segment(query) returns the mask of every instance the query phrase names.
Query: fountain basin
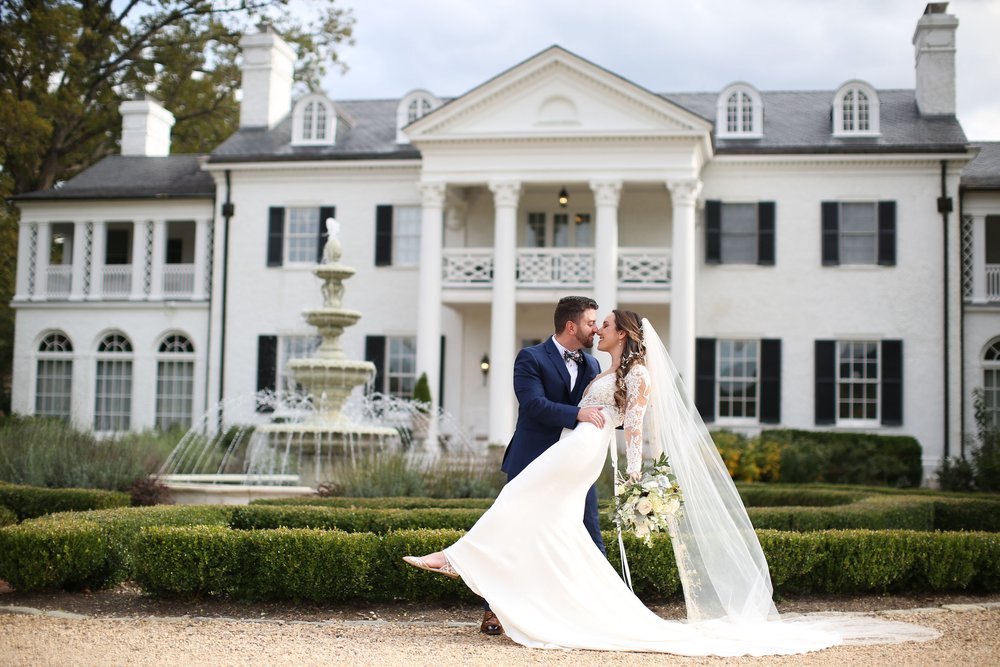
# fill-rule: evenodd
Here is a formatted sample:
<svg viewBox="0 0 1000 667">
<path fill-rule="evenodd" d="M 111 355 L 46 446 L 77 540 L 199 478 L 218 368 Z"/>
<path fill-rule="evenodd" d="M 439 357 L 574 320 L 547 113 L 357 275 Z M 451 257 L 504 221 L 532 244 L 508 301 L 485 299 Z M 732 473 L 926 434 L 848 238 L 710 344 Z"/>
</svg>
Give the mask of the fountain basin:
<svg viewBox="0 0 1000 667">
<path fill-rule="evenodd" d="M 157 481 L 169 489 L 174 503 L 183 505 L 202 504 L 247 505 L 253 500 L 302 497 L 315 495 L 315 488 L 298 484 L 300 478 L 296 475 L 193 474 L 169 474 L 156 476 Z"/>
</svg>

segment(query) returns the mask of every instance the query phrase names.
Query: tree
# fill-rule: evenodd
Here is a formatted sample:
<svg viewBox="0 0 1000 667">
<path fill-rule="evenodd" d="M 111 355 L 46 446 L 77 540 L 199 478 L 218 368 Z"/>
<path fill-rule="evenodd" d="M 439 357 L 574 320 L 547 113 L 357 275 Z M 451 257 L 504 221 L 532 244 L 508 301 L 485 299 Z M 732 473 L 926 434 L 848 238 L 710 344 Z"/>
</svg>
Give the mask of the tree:
<svg viewBox="0 0 1000 667">
<path fill-rule="evenodd" d="M 288 0 L 0 0 L 0 198 L 0 378 L 9 379 L 13 324 L 7 304 L 13 296 L 17 228 L 15 211 L 5 199 L 9 196 L 50 187 L 73 176 L 105 156 L 117 153 L 121 127 L 118 105 L 145 92 L 162 101 L 174 116 L 172 152 L 208 152 L 235 129 L 238 118 L 238 40 L 258 22 L 267 21 L 298 51 L 297 82 L 313 89 L 329 65 L 344 67 L 337 54 L 338 46 L 352 43 L 353 15 L 333 0 L 318 0 L 307 5 L 313 14 L 305 20 L 293 15 Z M 0 407 L 10 404 L 4 391 Z"/>
</svg>

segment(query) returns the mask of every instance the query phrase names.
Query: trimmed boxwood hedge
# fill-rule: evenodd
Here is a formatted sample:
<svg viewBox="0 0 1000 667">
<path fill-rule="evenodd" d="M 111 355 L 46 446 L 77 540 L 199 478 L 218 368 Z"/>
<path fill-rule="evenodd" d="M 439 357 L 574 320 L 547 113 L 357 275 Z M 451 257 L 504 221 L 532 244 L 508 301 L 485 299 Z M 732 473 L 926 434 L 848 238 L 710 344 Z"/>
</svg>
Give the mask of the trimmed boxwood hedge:
<svg viewBox="0 0 1000 667">
<path fill-rule="evenodd" d="M 16 589 L 24 591 L 49 590 L 74 590 L 88 586 L 103 566 L 107 549 L 107 541 L 100 527 L 94 522 L 70 518 L 42 523 L 29 522 L 0 529 L 0 577 Z"/>
<path fill-rule="evenodd" d="M 72 488 L 54 489 L 11 484 L 0 481 L 0 504 L 14 511 L 19 521 L 58 512 L 100 509 L 129 506 L 130 501 L 129 495 L 121 492 L 90 489 L 76 489 Z"/>
<path fill-rule="evenodd" d="M 251 599 L 303 599 L 318 600 L 379 599 L 425 600 L 474 597 L 461 583 L 412 569 L 401 562 L 401 556 L 436 551 L 457 539 L 463 533 L 451 530 L 396 531 L 380 538 L 370 534 L 308 529 L 284 529 L 260 531 L 236 531 L 219 527 L 146 527 L 136 545 L 136 581 L 147 593 L 192 596 L 210 595 Z M 910 531 L 828 531 L 797 533 L 764 530 L 757 532 L 770 565 L 776 593 L 871 593 L 963 590 L 1000 591 L 1000 538 L 990 533 L 934 533 Z M 668 536 L 656 535 L 651 548 L 630 537 L 625 542 L 636 593 L 645 600 L 660 599 L 681 591 Z M 611 551 L 611 567 L 618 568 L 616 549 Z M 609 544 L 613 536 L 610 532 L 604 535 Z"/>
<path fill-rule="evenodd" d="M 0 527 L 11 525 L 17 523 L 17 517 L 13 510 L 7 509 L 9 508 L 0 505 Z"/>
<path fill-rule="evenodd" d="M 230 526 L 237 529 L 308 528 L 339 529 L 348 532 L 365 532 L 384 534 L 395 530 L 428 528 L 435 529 L 455 529 L 468 530 L 483 515 L 484 509 L 445 508 L 395 509 L 352 508 L 305 506 L 244 506 L 233 509 Z"/>
<path fill-rule="evenodd" d="M 459 508 L 474 509 L 488 509 L 494 502 L 495 498 L 439 498 L 417 497 L 376 497 L 370 498 L 305 496 L 303 497 L 276 499 L 259 499 L 251 501 L 250 506 L 264 505 L 269 506 L 300 506 L 304 505 L 326 507 L 353 508 L 389 509 Z"/>
</svg>

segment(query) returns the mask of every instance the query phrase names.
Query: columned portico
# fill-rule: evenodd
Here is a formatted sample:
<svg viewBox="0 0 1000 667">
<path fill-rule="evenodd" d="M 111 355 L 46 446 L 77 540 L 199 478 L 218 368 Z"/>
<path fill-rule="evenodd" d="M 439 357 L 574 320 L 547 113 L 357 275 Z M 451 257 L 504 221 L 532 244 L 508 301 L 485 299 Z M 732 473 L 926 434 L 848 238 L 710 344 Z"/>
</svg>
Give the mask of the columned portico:
<svg viewBox="0 0 1000 667">
<path fill-rule="evenodd" d="M 444 183 L 422 183 L 419 187 L 422 197 L 420 252 L 420 266 L 418 286 L 418 297 L 416 367 L 417 374 L 426 373 L 431 397 L 431 417 L 428 427 L 427 442 L 434 443 L 437 437 L 437 409 L 442 401 L 437 391 L 440 386 L 441 338 L 442 331 L 441 316 L 442 255 L 443 215 L 446 187 Z"/>
<path fill-rule="evenodd" d="M 619 180 L 592 180 L 590 186 L 594 195 L 596 210 L 596 222 L 594 250 L 594 295 L 599 307 L 598 314 L 599 319 L 618 306 L 617 294 L 618 278 L 618 251 L 619 243 L 618 220 L 618 209 L 623 183 Z M 610 354 L 594 351 L 603 369 L 610 365 Z"/>
<path fill-rule="evenodd" d="M 686 179 L 668 180 L 667 186 L 671 194 L 673 213 L 673 237 L 671 285 L 670 354 L 689 392 L 693 394 L 694 380 L 695 306 L 695 270 L 696 266 L 695 209 L 697 198 L 702 184 L 697 178 Z"/>
<path fill-rule="evenodd" d="M 520 181 L 491 181 L 488 186 L 493 193 L 495 210 L 494 227 L 493 293 L 490 332 L 490 352 L 491 366 L 497 370 L 489 374 L 489 418 L 488 437 L 490 443 L 505 445 L 511 434 L 513 426 L 513 402 L 510 371 L 513 367 L 516 344 L 516 254 L 517 209 L 521 190 Z"/>
</svg>

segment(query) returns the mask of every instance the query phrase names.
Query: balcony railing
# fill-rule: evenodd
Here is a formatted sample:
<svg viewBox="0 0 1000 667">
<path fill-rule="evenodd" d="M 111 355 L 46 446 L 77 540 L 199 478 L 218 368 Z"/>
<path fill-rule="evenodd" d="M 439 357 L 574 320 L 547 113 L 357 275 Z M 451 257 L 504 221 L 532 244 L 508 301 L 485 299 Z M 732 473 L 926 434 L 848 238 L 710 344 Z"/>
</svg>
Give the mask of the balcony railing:
<svg viewBox="0 0 1000 667">
<path fill-rule="evenodd" d="M 47 267 L 46 286 L 46 296 L 56 298 L 65 298 L 69 296 L 71 291 L 72 271 L 72 265 L 56 265 Z"/>
<path fill-rule="evenodd" d="M 106 265 L 102 267 L 102 280 L 101 284 L 102 296 L 110 298 L 124 298 L 129 296 L 131 292 L 132 280 L 132 267 L 129 263 L 128 265 Z"/>
<path fill-rule="evenodd" d="M 985 292 L 986 300 L 993 302 L 1000 301 L 1000 264 L 985 264 L 984 278 Z"/>
<path fill-rule="evenodd" d="M 163 285 L 162 289 L 164 297 L 184 297 L 193 295 L 195 282 L 195 269 L 194 264 L 169 264 L 164 266 L 163 275 Z"/>
<path fill-rule="evenodd" d="M 575 248 L 519 248 L 516 255 L 516 282 L 518 287 L 529 288 L 535 287 L 592 286 L 594 281 L 594 250 Z M 670 287 L 671 254 L 669 250 L 653 251 L 641 248 L 618 248 L 618 281 L 620 287 L 665 289 Z M 491 286 L 493 278 L 493 248 L 444 248 L 443 253 L 443 286 L 471 288 Z"/>
</svg>

